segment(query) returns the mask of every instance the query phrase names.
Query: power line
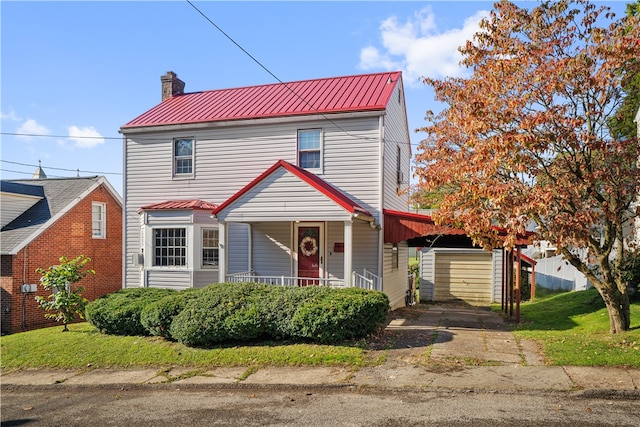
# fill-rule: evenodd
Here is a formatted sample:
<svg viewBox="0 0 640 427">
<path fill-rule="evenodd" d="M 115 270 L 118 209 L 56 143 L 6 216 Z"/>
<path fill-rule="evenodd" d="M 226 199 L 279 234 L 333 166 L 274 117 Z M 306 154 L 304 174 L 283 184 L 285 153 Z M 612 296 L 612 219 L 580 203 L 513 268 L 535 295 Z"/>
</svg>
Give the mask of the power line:
<svg viewBox="0 0 640 427">
<path fill-rule="evenodd" d="M 92 171 L 88 171 L 77 169 L 73 169 L 59 168 L 48 166 L 43 166 L 23 163 L 5 160 L 0 160 L 1 162 L 11 164 L 30 167 L 42 167 L 47 169 L 64 171 L 80 173 L 94 174 L 101 175 L 122 175 L 122 173 L 108 172 Z M 20 173 L 26 173 L 24 172 L 17 172 Z M 13 171 L 16 172 L 18 171 Z"/>
<path fill-rule="evenodd" d="M 122 140 L 122 137 L 114 137 L 92 136 L 82 136 L 60 135 L 41 134 L 19 133 L 1 132 L 0 134 L 4 135 L 15 136 L 41 137 L 49 137 L 71 139 L 109 139 Z"/>
<path fill-rule="evenodd" d="M 0 168 L 0 171 L 7 172 L 22 174 L 29 175 L 33 175 L 33 172 L 27 172 L 12 170 L 8 169 Z M 53 178 L 67 178 L 63 176 L 52 175 L 48 175 L 48 177 Z"/>
<path fill-rule="evenodd" d="M 280 79 L 264 65 L 252 55 L 230 36 L 217 25 L 212 20 L 193 4 L 190 0 L 186 0 L 193 8 L 228 39 L 270 75 L 306 105 L 325 119 L 331 123 L 347 135 L 354 138 L 358 138 L 358 136 L 352 134 L 344 129 L 327 116 L 319 111 L 305 99 Z M 360 138 L 367 140 L 372 140 L 376 141 L 379 139 L 365 136 L 360 136 Z M 405 141 L 393 141 L 389 140 L 389 142 L 394 142 L 398 144 L 407 142 Z"/>
</svg>

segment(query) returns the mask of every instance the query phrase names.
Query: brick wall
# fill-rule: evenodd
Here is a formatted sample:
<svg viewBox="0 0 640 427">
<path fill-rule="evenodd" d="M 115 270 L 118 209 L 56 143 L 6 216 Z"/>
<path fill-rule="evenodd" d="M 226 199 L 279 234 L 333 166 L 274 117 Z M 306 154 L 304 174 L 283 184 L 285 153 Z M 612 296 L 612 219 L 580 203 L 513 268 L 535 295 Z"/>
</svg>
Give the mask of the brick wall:
<svg viewBox="0 0 640 427">
<path fill-rule="evenodd" d="M 40 276 L 35 270 L 39 268 L 46 269 L 53 265 L 57 265 L 61 256 L 73 259 L 81 254 L 92 259 L 85 267 L 95 270 L 96 274 L 87 276 L 78 283 L 85 287 L 84 297 L 91 301 L 105 294 L 122 289 L 122 208 L 105 187 L 101 185 L 91 193 L 34 240 L 11 258 L 12 280 L 2 276 L 3 299 L 2 329 L 4 333 L 22 331 L 58 324 L 44 317 L 44 313 L 35 300 L 35 295 L 46 296 L 51 292 L 45 292 L 39 282 Z M 92 236 L 92 202 L 102 202 L 106 204 L 106 238 L 96 240 Z M 38 292 L 22 295 L 20 286 L 24 283 L 38 285 Z M 10 299 L 9 314 L 5 313 L 5 294 Z M 10 325 L 6 325 L 7 314 L 10 318 Z M 3 256 L 3 271 L 6 261 Z"/>
</svg>

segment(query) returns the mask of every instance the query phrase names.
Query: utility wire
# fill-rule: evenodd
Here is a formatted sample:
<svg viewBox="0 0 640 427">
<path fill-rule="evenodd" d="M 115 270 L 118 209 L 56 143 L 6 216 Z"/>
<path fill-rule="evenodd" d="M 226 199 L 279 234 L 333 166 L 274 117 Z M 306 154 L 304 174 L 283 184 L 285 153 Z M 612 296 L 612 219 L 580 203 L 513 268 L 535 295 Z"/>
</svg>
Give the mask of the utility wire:
<svg viewBox="0 0 640 427">
<path fill-rule="evenodd" d="M 94 174 L 101 175 L 122 175 L 122 173 L 109 172 L 89 171 L 82 170 L 78 169 L 56 168 L 56 167 L 36 165 L 17 162 L 5 160 L 0 160 L 1 162 L 11 164 L 30 167 L 40 167 L 53 170 L 58 170 L 71 172 L 82 173 Z M 26 173 L 24 172 L 18 172 L 21 173 Z"/>
<path fill-rule="evenodd" d="M 75 137 L 65 136 L 45 134 L 32 134 L 18 133 L 0 132 L 0 135 L 17 136 L 40 137 L 70 138 L 77 138 Z M 155 142 L 166 142 L 167 138 L 148 137 L 140 136 L 141 137 L 136 137 L 136 141 Z M 92 139 L 101 139 L 118 140 L 122 140 L 124 137 L 98 137 L 86 136 L 81 138 Z M 404 141 L 398 141 L 387 139 L 386 142 L 388 142 L 400 144 L 400 143 L 404 144 Z M 421 143 L 416 143 L 410 142 L 410 146 L 417 146 Z M 362 138 L 366 139 L 377 140 L 377 139 L 363 136 Z M 354 137 L 358 137 L 356 136 L 348 133 L 349 136 Z M 334 123 L 331 120 L 327 119 L 332 123 Z"/>
<path fill-rule="evenodd" d="M 33 172 L 27 172 L 12 170 L 8 169 L 0 168 L 0 171 L 7 172 L 23 174 L 29 175 L 33 175 Z M 48 177 L 53 178 L 66 178 L 68 177 L 53 175 L 47 175 Z"/>
<path fill-rule="evenodd" d="M 290 92 L 311 109 L 320 115 L 347 135 L 356 138 L 361 138 L 367 140 L 372 140 L 376 141 L 379 139 L 365 136 L 356 136 L 347 131 L 324 114 L 319 112 L 318 110 L 305 99 L 280 79 L 264 65 L 252 55 L 230 36 L 217 25 L 205 14 L 193 4 L 190 0 L 186 0 L 193 8 L 213 26 L 250 58 Z M 404 143 L 399 141 L 388 141 L 391 142 L 396 142 L 397 144 Z"/>
</svg>

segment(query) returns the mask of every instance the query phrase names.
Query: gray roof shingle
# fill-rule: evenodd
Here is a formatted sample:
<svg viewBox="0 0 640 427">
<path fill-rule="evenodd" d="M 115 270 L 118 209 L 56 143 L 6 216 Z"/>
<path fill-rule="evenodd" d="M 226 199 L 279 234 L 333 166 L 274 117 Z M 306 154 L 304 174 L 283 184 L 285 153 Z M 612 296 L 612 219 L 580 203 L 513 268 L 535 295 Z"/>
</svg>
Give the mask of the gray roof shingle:
<svg viewBox="0 0 640 427">
<path fill-rule="evenodd" d="M 22 194 L 39 195 L 45 197 L 4 227 L 0 233 L 0 253 L 10 253 L 26 239 L 38 230 L 44 224 L 71 204 L 76 202 L 83 193 L 88 190 L 102 178 L 98 176 L 90 177 L 11 180 L 2 180 L 2 191 Z"/>
</svg>

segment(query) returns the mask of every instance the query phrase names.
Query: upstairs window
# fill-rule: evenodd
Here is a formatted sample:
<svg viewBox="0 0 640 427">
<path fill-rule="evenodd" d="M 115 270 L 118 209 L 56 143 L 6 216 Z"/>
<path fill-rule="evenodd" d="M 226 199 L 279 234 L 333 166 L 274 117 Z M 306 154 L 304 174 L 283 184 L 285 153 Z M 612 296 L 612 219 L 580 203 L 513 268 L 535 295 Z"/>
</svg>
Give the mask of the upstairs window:
<svg viewBox="0 0 640 427">
<path fill-rule="evenodd" d="M 310 130 L 298 130 L 298 166 L 305 169 L 320 170 L 322 169 L 322 155 L 321 151 L 322 147 L 321 140 L 321 129 L 312 129 Z"/>
<path fill-rule="evenodd" d="M 106 222 L 106 204 L 104 203 L 92 202 L 92 238 L 105 238 L 106 236 L 105 228 Z"/>
<path fill-rule="evenodd" d="M 193 175 L 194 153 L 194 139 L 190 138 L 185 138 L 183 139 L 175 139 L 174 142 L 173 152 L 174 156 L 174 176 L 186 176 Z"/>
<path fill-rule="evenodd" d="M 202 230 L 202 267 L 206 268 L 217 267 L 219 260 L 218 237 L 218 229 L 211 229 L 207 228 Z"/>
</svg>

